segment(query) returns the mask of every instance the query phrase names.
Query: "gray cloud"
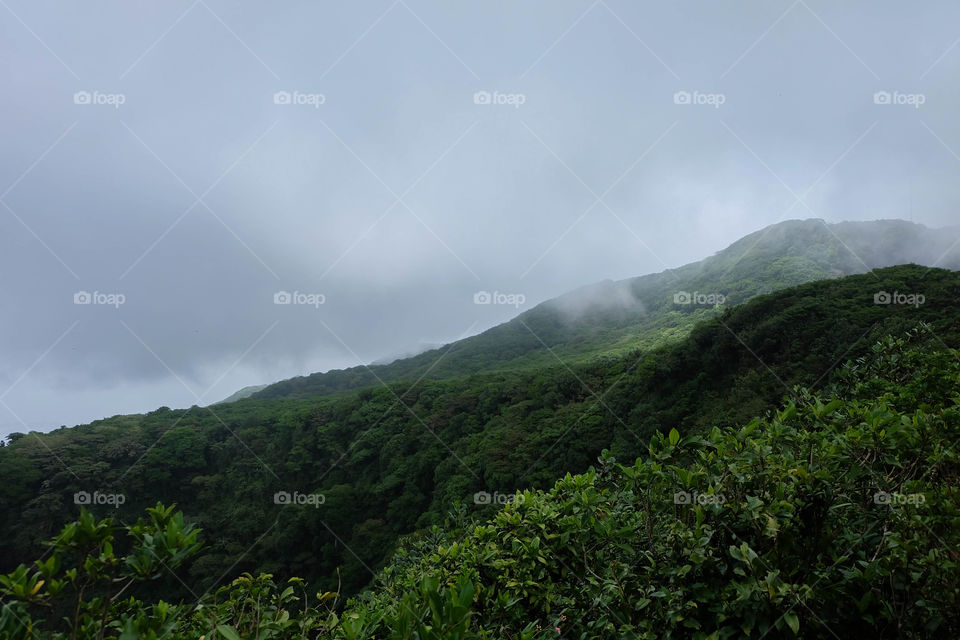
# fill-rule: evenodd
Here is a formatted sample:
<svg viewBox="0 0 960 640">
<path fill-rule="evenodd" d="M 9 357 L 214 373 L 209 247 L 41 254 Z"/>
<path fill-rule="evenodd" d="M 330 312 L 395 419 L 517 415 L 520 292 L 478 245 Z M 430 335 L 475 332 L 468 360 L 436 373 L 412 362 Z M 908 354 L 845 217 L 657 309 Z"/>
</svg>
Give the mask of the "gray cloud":
<svg viewBox="0 0 960 640">
<path fill-rule="evenodd" d="M 340 4 L 300 2 L 254 6 L 217 1 L 63 6 L 55 12 L 21 0 L 0 9 L 0 123 L 4 152 L 0 157 L 0 390 L 15 416 L 1 407 L 0 431 L 40 429 L 163 405 L 180 406 L 223 398 L 241 386 L 357 363 L 478 332 L 514 315 L 513 307 L 472 304 L 477 290 L 524 293 L 527 307 L 588 283 L 621 279 L 697 260 L 764 226 L 788 218 L 821 217 L 831 221 L 902 217 L 936 227 L 954 223 L 960 193 L 957 125 L 958 7 L 951 3 L 708 2 L 640 4 L 619 0 L 538 3 L 417 1 Z M 120 308 L 72 304 L 80 290 L 125 295 Z M 272 304 L 278 290 L 324 294 L 321 307 Z M 73 103 L 77 91 L 123 94 L 122 106 Z M 323 105 L 273 103 L 276 91 L 323 94 Z M 924 105 L 874 104 L 877 91 L 923 96 Z M 683 91 L 708 104 L 675 104 L 674 95 Z M 492 101 L 523 104 L 474 104 L 475 92 L 490 91 Z"/>
</svg>

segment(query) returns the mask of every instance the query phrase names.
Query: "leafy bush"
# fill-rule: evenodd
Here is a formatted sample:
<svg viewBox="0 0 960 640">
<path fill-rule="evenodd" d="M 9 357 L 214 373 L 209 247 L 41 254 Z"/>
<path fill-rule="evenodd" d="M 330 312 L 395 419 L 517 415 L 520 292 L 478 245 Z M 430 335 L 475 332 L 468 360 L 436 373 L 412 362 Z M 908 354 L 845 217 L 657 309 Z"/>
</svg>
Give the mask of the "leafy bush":
<svg viewBox="0 0 960 640">
<path fill-rule="evenodd" d="M 112 518 L 98 520 L 83 508 L 78 520 L 69 524 L 49 543 L 51 553 L 45 559 L 35 561 L 36 571 L 21 565 L 8 575 L 0 575 L 0 639 L 44 637 L 57 638 L 94 638 L 115 637 L 118 632 L 122 638 L 158 638 L 167 635 L 174 626 L 178 610 L 162 601 L 148 607 L 134 598 L 122 599 L 122 595 L 133 585 L 157 578 L 166 571 L 173 571 L 200 549 L 199 531 L 171 506 L 157 505 L 147 510 L 147 518 L 124 528 L 132 545 L 129 553 L 121 557 L 114 552 L 114 527 Z M 37 611 L 65 611 L 64 620 L 51 622 L 48 634 L 39 631 L 46 621 L 34 618 Z"/>
</svg>

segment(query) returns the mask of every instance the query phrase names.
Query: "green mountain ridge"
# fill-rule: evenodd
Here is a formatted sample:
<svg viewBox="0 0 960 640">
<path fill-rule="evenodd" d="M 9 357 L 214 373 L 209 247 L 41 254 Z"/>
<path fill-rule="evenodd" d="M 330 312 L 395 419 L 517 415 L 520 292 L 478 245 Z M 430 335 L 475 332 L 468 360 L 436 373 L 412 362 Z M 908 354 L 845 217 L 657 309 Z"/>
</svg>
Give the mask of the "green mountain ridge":
<svg viewBox="0 0 960 640">
<path fill-rule="evenodd" d="M 401 537 L 430 529 L 459 508 L 480 519 L 494 515 L 497 504 L 474 504 L 474 495 L 509 496 L 518 490 L 547 490 L 566 474 L 583 473 L 605 449 L 622 461 L 645 455 L 650 439 L 676 428 L 686 436 L 744 424 L 795 393 L 795 384 L 817 390 L 832 383 L 839 363 L 862 356 L 882 336 L 900 335 L 923 321 L 942 346 L 960 347 L 960 273 L 915 264 L 869 269 L 852 255 L 876 259 L 946 252 L 952 236 L 900 221 L 832 225 L 811 219 L 775 225 L 741 240 L 707 260 L 664 273 L 582 288 L 531 309 L 509 322 L 441 349 L 378 367 L 350 369 L 281 382 L 243 399 L 215 405 L 120 416 L 46 434 L 17 434 L 0 451 L 0 572 L 43 554 L 39 541 L 51 537 L 84 506 L 128 523 L 157 502 L 177 505 L 187 519 L 211 533 L 204 553 L 173 575 L 163 571 L 145 587 L 147 595 L 175 600 L 187 588 L 202 593 L 241 571 L 304 576 L 311 587 L 348 596 L 367 588 L 376 571 L 388 565 Z M 701 306 L 674 301 L 682 293 L 727 296 L 723 305 Z M 305 509 L 290 500 L 317 494 L 323 502 Z M 922 303 L 904 304 L 903 295 L 923 295 Z M 883 292 L 899 292 L 896 301 L 882 299 Z"/>
<path fill-rule="evenodd" d="M 760 296 L 703 321 L 684 339 L 654 348 L 570 365 L 469 374 L 440 380 L 402 381 L 357 391 L 303 398 L 250 398 L 211 409 L 159 410 L 140 416 L 121 416 L 70 429 L 20 437 L 0 451 L 0 559 L 7 564 L 41 555 L 36 542 L 52 535 L 77 513 L 76 492 L 124 495 L 122 506 L 90 505 L 128 522 L 155 502 L 176 503 L 188 518 L 217 535 L 208 542 L 207 553 L 185 568 L 181 579 L 206 590 L 230 572 L 267 571 L 280 576 L 303 575 L 317 588 L 355 594 L 390 557 L 399 537 L 438 523 L 459 503 L 470 504 L 476 491 L 507 495 L 518 489 L 546 489 L 565 474 L 585 471 L 605 448 L 624 461 L 641 455 L 654 434 L 676 427 L 685 434 L 744 423 L 774 405 L 797 384 L 826 385 L 839 363 L 864 353 L 880 336 L 902 333 L 923 320 L 946 346 L 960 345 L 960 273 L 909 264 L 836 279 L 817 281 Z M 324 495 L 322 508 L 294 508 L 275 502 L 277 492 Z M 875 304 L 878 290 L 924 293 L 924 305 Z M 177 593 L 183 585 L 166 574 L 153 585 L 162 594 Z M 479 517 L 493 507 L 471 505 Z"/>
<path fill-rule="evenodd" d="M 514 492 L 489 518 L 460 504 L 442 525 L 406 538 L 367 591 L 341 605 L 340 591 L 311 593 L 301 578 L 280 579 L 269 573 L 242 574 L 215 590 L 168 604 L 143 588 L 196 556 L 203 561 L 202 541 L 220 530 L 201 530 L 171 508 L 158 503 L 133 525 L 98 519 L 86 508 L 51 541 L 42 559 L 0 577 L 0 638 L 140 638 L 176 640 L 260 638 L 338 640 L 530 640 L 547 637 L 612 640 L 763 638 L 944 638 L 960 634 L 960 455 L 955 449 L 960 430 L 960 352 L 945 347 L 942 334 L 922 323 L 899 337 L 886 337 L 843 366 L 821 392 L 795 387 L 781 409 L 728 428 L 658 432 L 635 462 L 621 463 L 606 449 L 586 472 L 564 476 L 543 491 Z M 69 603 L 75 592 L 73 613 L 58 624 L 47 615 Z M 932 300 L 958 291 L 955 273 L 951 291 L 929 286 Z M 909 279 L 911 269 L 886 269 L 884 275 Z"/>
<path fill-rule="evenodd" d="M 727 306 L 739 304 L 757 295 L 815 280 L 867 272 L 871 269 L 910 263 L 960 270 L 960 228 L 934 229 L 901 220 L 829 223 L 816 219 L 784 221 L 747 235 L 711 257 L 678 268 L 620 281 L 605 281 L 583 287 L 540 304 L 509 321 L 471 337 L 385 365 L 361 366 L 293 378 L 268 385 L 257 397 L 301 397 L 339 392 L 399 380 L 414 380 L 422 376 L 434 379 L 479 372 L 555 366 L 558 362 L 575 363 L 598 357 L 622 355 L 638 348 L 648 349 L 684 338 L 696 323 L 720 312 L 720 306 L 673 303 L 675 293 L 723 294 Z"/>
</svg>

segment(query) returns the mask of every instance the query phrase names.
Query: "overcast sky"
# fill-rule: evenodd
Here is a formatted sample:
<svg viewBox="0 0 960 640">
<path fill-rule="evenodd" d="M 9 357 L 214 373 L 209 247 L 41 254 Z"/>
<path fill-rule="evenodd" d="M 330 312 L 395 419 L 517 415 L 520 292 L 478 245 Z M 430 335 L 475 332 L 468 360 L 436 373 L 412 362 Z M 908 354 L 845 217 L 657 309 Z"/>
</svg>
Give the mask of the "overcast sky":
<svg viewBox="0 0 960 640">
<path fill-rule="evenodd" d="M 956 222 L 960 165 L 960 6 L 955 2 L 785 0 L 545 1 L 366 0 L 362 2 L 102 1 L 0 0 L 0 434 L 81 423 L 105 416 L 218 401 L 241 387 L 363 362 L 480 332 L 543 300 L 589 282 L 640 275 L 704 258 L 749 232 L 784 219 L 818 217 L 833 221 L 902 217 L 936 227 Z M 524 306 L 473 304 L 480 290 L 524 294 Z M 279 291 L 302 294 L 290 304 L 273 303 Z"/>
</svg>

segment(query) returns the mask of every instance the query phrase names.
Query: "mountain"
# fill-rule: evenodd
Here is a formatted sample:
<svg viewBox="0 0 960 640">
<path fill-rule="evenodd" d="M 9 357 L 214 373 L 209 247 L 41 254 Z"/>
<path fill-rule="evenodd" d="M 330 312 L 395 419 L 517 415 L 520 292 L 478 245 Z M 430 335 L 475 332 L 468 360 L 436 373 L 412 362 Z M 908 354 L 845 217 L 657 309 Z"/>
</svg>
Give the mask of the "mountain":
<svg viewBox="0 0 960 640">
<path fill-rule="evenodd" d="M 864 355 L 881 336 L 901 334 L 923 321 L 945 346 L 960 346 L 960 273 L 905 264 L 858 275 L 816 281 L 754 297 L 703 320 L 684 336 L 653 348 L 552 366 L 480 371 L 440 379 L 406 380 L 325 396 L 249 398 L 211 408 L 163 409 L 139 416 L 119 416 L 70 429 L 20 437 L 0 451 L 0 569 L 41 555 L 39 544 L 76 516 L 78 495 L 96 512 L 128 523 L 158 501 L 177 504 L 187 518 L 211 533 L 205 553 L 178 575 L 200 593 L 230 574 L 263 570 L 279 576 L 305 575 L 313 587 L 353 594 L 368 584 L 374 571 L 388 561 L 399 537 L 438 524 L 461 503 L 480 518 L 493 508 L 472 503 L 477 491 L 504 496 L 520 489 L 547 489 L 565 474 L 585 472 L 604 448 L 623 461 L 645 454 L 651 437 L 674 428 L 686 434 L 706 433 L 714 426 L 736 426 L 764 413 L 800 384 L 816 389 L 830 384 L 840 363 Z M 166 573 L 152 585 L 170 599 L 184 587 Z M 314 495 L 324 496 L 322 504 L 291 502 Z M 113 502 L 94 502 L 96 496 L 114 497 Z"/>
<path fill-rule="evenodd" d="M 955 449 L 960 432 L 960 352 L 946 347 L 959 341 L 960 274 L 908 266 L 808 284 L 760 297 L 697 326 L 679 352 L 668 346 L 630 372 L 622 391 L 636 399 L 636 381 L 670 392 L 675 381 L 660 384 L 664 374 L 678 376 L 687 388 L 675 399 L 697 400 L 714 387 L 722 391 L 696 424 L 660 430 L 644 440 L 638 457 L 601 450 L 594 466 L 534 490 L 482 487 L 468 503 L 454 503 L 443 523 L 400 539 L 389 563 L 376 572 L 358 556 L 370 551 L 336 535 L 345 513 L 374 546 L 378 520 L 362 518 L 371 489 L 334 483 L 308 501 L 284 495 L 273 523 L 250 519 L 267 506 L 236 483 L 215 484 L 207 470 L 190 481 L 201 492 L 211 491 L 209 507 L 225 507 L 222 521 L 199 528 L 173 506 L 147 506 L 145 519 L 96 499 L 46 545 L 37 561 L 0 577 L 0 636 L 7 638 L 98 637 L 238 638 L 247 637 L 389 640 L 571 637 L 604 639 L 685 638 L 954 638 L 960 633 L 960 499 L 960 460 Z M 781 409 L 725 427 L 709 427 L 728 392 L 761 392 L 758 362 L 787 393 Z M 291 570 L 315 582 L 316 557 L 340 548 L 341 563 L 326 582 L 335 591 L 315 592 Z M 361 568 L 374 578 L 368 590 L 342 604 L 345 581 Z M 396 433 L 381 441 L 380 458 L 419 456 Z M 4 486 L 29 467 L 0 447 Z M 224 545 L 224 536 L 253 523 L 260 532 L 252 543 Z M 71 462 L 85 474 L 103 473 L 76 454 L 93 443 L 75 438 Z M 198 570 L 226 565 L 217 578 L 191 588 Z M 409 507 L 407 488 L 425 478 L 408 467 L 400 502 Z M 594 425 L 590 439 L 571 438 L 580 447 L 593 448 L 604 440 Z M 893 330 L 920 321 L 916 328 L 874 341 L 874 330 Z M 834 358 L 840 350 L 855 357 L 838 369 Z M 563 455 L 557 439 L 539 457 Z M 257 483 L 253 470 L 240 468 L 247 484 Z M 429 382 L 419 395 L 434 396 L 438 387 Z M 803 379 L 815 381 L 810 389 L 788 385 Z M 741 395 L 725 405 L 738 412 Z M 450 458 L 439 451 L 439 473 Z"/>
<path fill-rule="evenodd" d="M 740 304 L 758 295 L 815 280 L 867 272 L 876 268 L 909 263 L 960 270 L 960 227 L 934 229 L 901 220 L 829 223 L 817 219 L 783 221 L 746 236 L 711 257 L 678 268 L 620 281 L 606 281 L 586 286 L 546 302 L 480 334 L 390 364 L 362 366 L 292 378 L 266 387 L 256 397 L 301 397 L 328 394 L 400 380 L 435 379 L 480 372 L 519 370 L 621 355 L 636 349 L 648 349 L 682 339 L 697 322 L 717 314 L 725 307 Z M 677 305 L 673 296 L 689 294 L 689 303 Z"/>
<path fill-rule="evenodd" d="M 217 533 L 205 556 L 189 567 L 190 578 L 207 588 L 228 570 L 269 570 L 280 574 L 306 573 L 314 584 L 331 589 L 338 569 L 344 591 L 358 591 L 388 558 L 399 536 L 440 522 L 451 508 L 476 493 L 548 487 L 561 475 L 585 470 L 605 447 L 625 460 L 642 454 L 652 434 L 674 428 L 696 433 L 715 425 L 735 425 L 763 412 L 797 384 L 826 385 L 838 363 L 861 354 L 873 340 L 927 322 L 950 347 L 960 344 L 956 322 L 960 305 L 958 273 L 914 265 L 877 268 L 887 260 L 908 258 L 960 267 L 953 231 L 933 230 L 901 221 L 827 224 L 819 220 L 788 221 L 749 235 L 701 262 L 647 276 L 588 286 L 547 302 L 481 334 L 390 364 L 348 369 L 279 382 L 236 401 L 180 410 L 164 408 L 142 415 L 118 416 L 69 429 L 17 438 L 0 451 L 0 566 L 37 555 L 37 541 L 52 534 L 76 512 L 75 493 L 124 495 L 116 514 L 130 518 L 158 500 L 179 505 L 188 518 Z M 322 510 L 282 510 L 273 495 L 306 495 L 317 490 L 326 497 Z M 925 296 L 921 305 L 874 303 L 883 292 Z"/>
</svg>

